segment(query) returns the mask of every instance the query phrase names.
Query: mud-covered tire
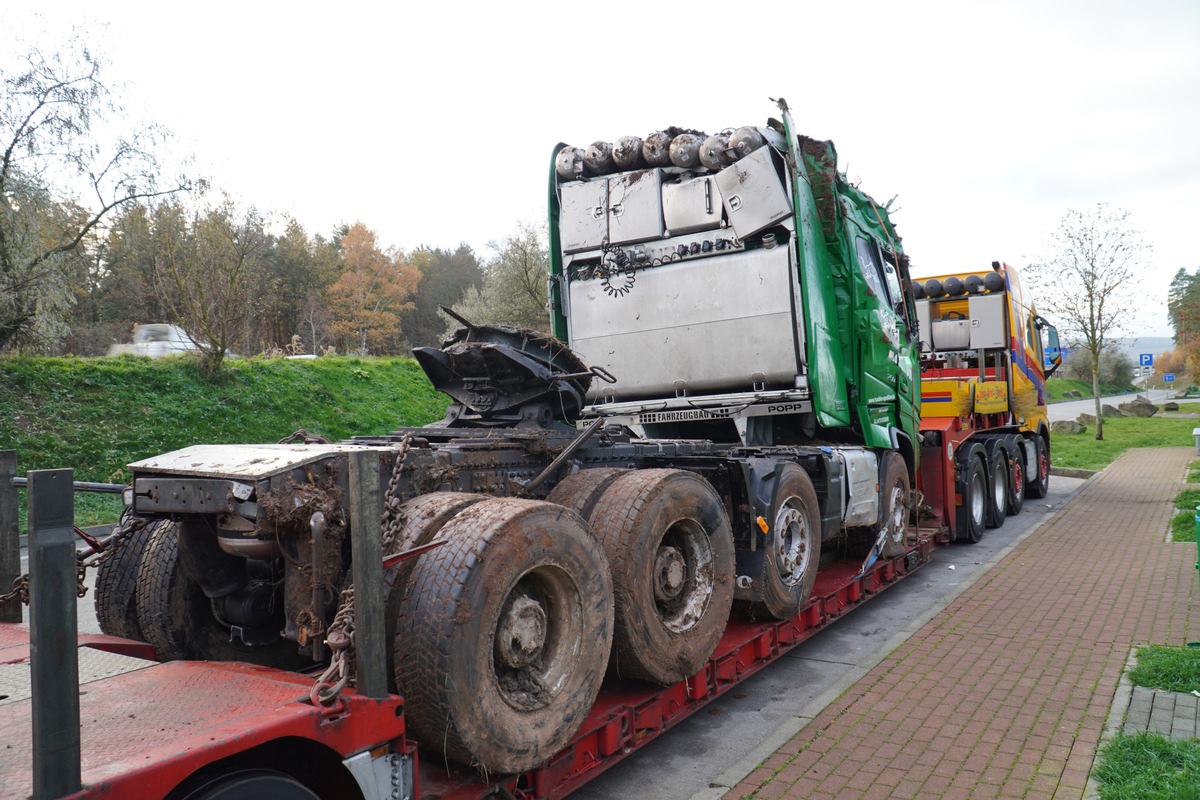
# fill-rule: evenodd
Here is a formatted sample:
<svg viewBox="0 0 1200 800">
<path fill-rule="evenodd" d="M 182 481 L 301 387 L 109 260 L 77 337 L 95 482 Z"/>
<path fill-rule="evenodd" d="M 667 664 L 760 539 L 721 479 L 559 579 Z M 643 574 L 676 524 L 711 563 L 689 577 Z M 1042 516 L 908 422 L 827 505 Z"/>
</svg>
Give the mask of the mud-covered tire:
<svg viewBox="0 0 1200 800">
<path fill-rule="evenodd" d="M 615 468 L 593 468 L 571 474 L 558 483 L 547 497 L 547 501 L 561 505 L 577 513 L 585 520 L 589 520 L 597 502 L 610 485 L 619 477 L 628 473 L 629 469 Z"/>
<path fill-rule="evenodd" d="M 617 479 L 599 500 L 590 521 L 608 559 L 613 574 L 615 625 L 610 671 L 617 676 L 668 685 L 697 674 L 712 655 L 726 626 L 734 594 L 734 556 L 731 527 L 724 506 L 712 486 L 702 478 L 684 470 L 654 469 L 633 471 Z"/>
<path fill-rule="evenodd" d="M 515 773 L 533 768 L 564 748 L 590 710 L 604 677 L 613 630 L 612 583 L 604 553 L 580 516 L 552 503 L 509 498 L 491 498 L 462 511 L 441 530 L 447 543 L 421 555 L 414 564 L 396 623 L 395 654 L 397 687 L 405 699 L 409 733 L 439 756 L 495 773 Z"/>
<path fill-rule="evenodd" d="M 211 600 L 205 595 L 200 585 L 190 578 L 180 564 L 176 526 L 165 526 L 155 530 L 147 545 L 140 564 L 137 591 L 137 615 L 146 642 L 153 644 L 159 661 L 184 660 L 238 661 L 285 669 L 299 668 L 309 662 L 298 651 L 296 643 L 281 637 L 269 644 L 251 646 L 239 641 L 230 641 L 230 630 L 216 618 Z M 280 610 L 280 629 L 283 622 Z"/>
<path fill-rule="evenodd" d="M 796 464 L 784 464 L 780 471 L 773 492 L 772 507 L 775 511 L 767 535 L 768 545 L 759 550 L 755 563 L 754 599 L 737 601 L 739 611 L 751 619 L 790 619 L 796 615 L 811 595 L 819 567 L 821 546 L 821 520 L 818 499 L 809 474 Z"/>
<path fill-rule="evenodd" d="M 1035 447 L 1035 457 L 1036 473 L 1027 479 L 1027 495 L 1036 499 L 1044 498 L 1048 493 L 1050 478 L 1050 466 L 1049 453 L 1044 439 L 1039 434 L 1031 437 Z"/>
<path fill-rule="evenodd" d="M 1009 516 L 1014 516 L 1020 513 L 1023 508 L 1027 487 L 1027 483 L 1025 479 L 1025 470 L 1024 453 L 1018 437 L 1014 442 L 1011 458 L 1012 465 L 1009 471 L 1009 488 L 1007 512 Z"/>
<path fill-rule="evenodd" d="M 987 498 L 988 482 L 983 460 L 976 456 L 971 456 L 967 469 L 966 489 L 963 494 L 963 501 L 956 511 L 956 541 L 970 543 L 978 543 L 983 538 L 986 520 L 988 502 Z"/>
<path fill-rule="evenodd" d="M 988 468 L 989 472 L 988 481 L 988 506 L 986 518 L 986 528 L 999 528 L 1003 526 L 1008 516 L 1007 511 L 1009 491 L 1009 472 L 1007 455 L 1003 449 L 998 448 Z"/>
<path fill-rule="evenodd" d="M 137 641 L 146 641 L 138 620 L 136 599 L 140 562 L 153 533 L 161 527 L 172 527 L 172 522 L 165 520 L 159 520 L 147 524 L 132 533 L 116 546 L 113 553 L 100 563 L 96 573 L 94 592 L 94 605 L 97 622 L 103 633 Z M 118 529 L 128 525 L 131 519 L 127 509 L 118 523 Z"/>
<path fill-rule="evenodd" d="M 892 558 L 902 555 L 908 547 L 909 511 L 907 503 L 912 488 L 907 467 L 902 456 L 894 452 L 888 452 L 883 457 L 880 467 L 880 532 L 886 526 L 887 534 L 884 538 L 881 555 L 885 558 Z"/>
<path fill-rule="evenodd" d="M 487 495 L 456 492 L 435 492 L 419 496 L 403 504 L 397 512 L 401 532 L 387 556 L 427 544 L 435 539 L 445 524 L 466 508 L 487 499 Z M 419 556 L 401 561 L 384 571 L 383 580 L 385 604 L 385 642 L 395 641 L 397 615 L 404 592 L 409 583 L 410 574 Z M 389 675 L 394 675 L 394 664 L 389 664 Z M 389 647 L 389 660 L 393 654 Z"/>
</svg>

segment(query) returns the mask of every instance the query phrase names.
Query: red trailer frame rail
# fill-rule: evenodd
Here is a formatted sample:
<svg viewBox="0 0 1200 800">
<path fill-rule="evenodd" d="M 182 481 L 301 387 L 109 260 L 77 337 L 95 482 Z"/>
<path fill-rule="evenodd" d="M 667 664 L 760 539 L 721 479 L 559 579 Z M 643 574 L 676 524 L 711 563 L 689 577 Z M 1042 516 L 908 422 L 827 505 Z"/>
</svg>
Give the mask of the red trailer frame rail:
<svg viewBox="0 0 1200 800">
<path fill-rule="evenodd" d="M 921 528 L 915 545 L 899 557 L 877 561 L 865 574 L 859 575 L 861 561 L 838 561 L 822 567 L 810 601 L 794 619 L 780 622 L 750 622 L 732 616 L 716 651 L 699 675 L 665 688 L 644 684 L 606 684 L 577 736 L 567 748 L 535 770 L 485 785 L 476 773 L 457 766 L 441 764 L 435 754 L 422 753 L 420 800 L 479 800 L 493 796 L 521 800 L 554 800 L 564 797 L 757 672 L 846 613 L 882 592 L 930 561 L 939 532 Z"/>
</svg>

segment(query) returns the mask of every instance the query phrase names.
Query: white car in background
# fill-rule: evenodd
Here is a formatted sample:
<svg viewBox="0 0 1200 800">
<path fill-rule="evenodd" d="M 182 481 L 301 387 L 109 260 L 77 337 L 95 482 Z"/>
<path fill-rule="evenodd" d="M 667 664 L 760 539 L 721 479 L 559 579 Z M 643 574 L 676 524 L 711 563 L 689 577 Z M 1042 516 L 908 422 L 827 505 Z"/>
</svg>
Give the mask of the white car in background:
<svg viewBox="0 0 1200 800">
<path fill-rule="evenodd" d="M 109 347 L 107 354 L 111 356 L 125 354 L 145 356 L 153 358 L 163 356 L 192 352 L 200 349 L 181 327 L 171 324 L 154 323 L 135 325 L 133 342 L 129 344 L 115 344 Z"/>
</svg>

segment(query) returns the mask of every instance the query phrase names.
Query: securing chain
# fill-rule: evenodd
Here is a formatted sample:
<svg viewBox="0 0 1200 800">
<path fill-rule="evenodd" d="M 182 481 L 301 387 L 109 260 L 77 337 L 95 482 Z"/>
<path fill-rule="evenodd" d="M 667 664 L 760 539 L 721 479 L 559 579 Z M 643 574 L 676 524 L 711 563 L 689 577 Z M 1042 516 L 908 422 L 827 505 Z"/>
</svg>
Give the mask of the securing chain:
<svg viewBox="0 0 1200 800">
<path fill-rule="evenodd" d="M 341 691 L 353 682 L 354 668 L 354 584 L 349 584 L 340 594 L 339 607 L 327 631 L 325 642 L 331 652 L 330 664 L 317 680 L 310 692 L 310 699 L 313 705 L 331 707 L 338 701 Z M 399 539 L 403 526 L 399 512 L 402 505 L 399 490 L 402 468 L 411 446 L 413 436 L 407 433 L 396 447 L 395 459 L 384 498 L 381 525 L 383 552 L 388 553 Z"/>
<path fill-rule="evenodd" d="M 120 545 L 136 532 L 149 524 L 148 520 L 134 518 L 123 515 L 110 538 L 99 541 L 75 527 L 76 534 L 89 543 L 89 550 L 77 554 L 77 574 L 76 593 L 78 598 L 86 597 L 87 592 L 86 579 L 87 569 L 96 568 L 109 559 L 120 549 Z M 24 573 L 14 580 L 10 591 L 0 595 L 0 608 L 15 600 L 27 606 L 30 604 L 30 580 L 29 573 Z"/>
</svg>

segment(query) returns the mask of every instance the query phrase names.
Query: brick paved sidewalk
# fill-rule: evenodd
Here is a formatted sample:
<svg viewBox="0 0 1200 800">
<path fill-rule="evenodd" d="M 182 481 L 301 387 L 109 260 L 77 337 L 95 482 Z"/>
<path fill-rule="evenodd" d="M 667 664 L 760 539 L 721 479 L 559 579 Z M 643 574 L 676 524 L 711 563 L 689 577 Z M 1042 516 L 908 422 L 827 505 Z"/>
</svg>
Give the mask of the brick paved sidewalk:
<svg viewBox="0 0 1200 800">
<path fill-rule="evenodd" d="M 1164 541 L 1191 449 L 1130 450 L 1090 483 L 1056 516 L 1048 521 L 727 794 L 725 798 L 832 800 L 1035 798 L 1081 799 L 1121 672 L 1134 643 L 1180 644 L 1200 638 L 1200 615 L 1190 613 L 1199 597 L 1195 547 Z"/>
</svg>

